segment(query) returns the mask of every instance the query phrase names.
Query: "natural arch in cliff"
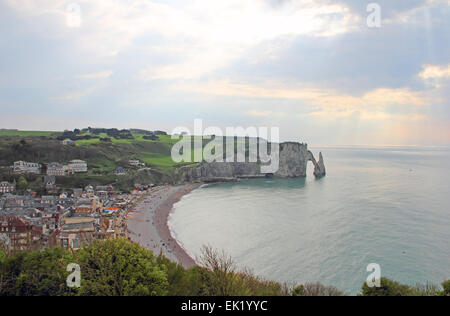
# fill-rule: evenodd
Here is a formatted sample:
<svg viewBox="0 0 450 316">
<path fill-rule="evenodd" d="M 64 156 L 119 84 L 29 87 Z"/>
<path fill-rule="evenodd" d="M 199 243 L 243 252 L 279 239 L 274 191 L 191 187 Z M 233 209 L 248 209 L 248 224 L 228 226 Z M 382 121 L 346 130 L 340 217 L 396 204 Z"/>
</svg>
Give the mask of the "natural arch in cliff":
<svg viewBox="0 0 450 316">
<path fill-rule="evenodd" d="M 317 179 L 318 178 L 325 176 L 326 172 L 324 163 L 322 153 L 319 153 L 319 161 L 317 161 L 311 151 L 308 151 L 308 161 L 310 161 L 313 163 L 314 167 L 314 175 Z"/>
</svg>

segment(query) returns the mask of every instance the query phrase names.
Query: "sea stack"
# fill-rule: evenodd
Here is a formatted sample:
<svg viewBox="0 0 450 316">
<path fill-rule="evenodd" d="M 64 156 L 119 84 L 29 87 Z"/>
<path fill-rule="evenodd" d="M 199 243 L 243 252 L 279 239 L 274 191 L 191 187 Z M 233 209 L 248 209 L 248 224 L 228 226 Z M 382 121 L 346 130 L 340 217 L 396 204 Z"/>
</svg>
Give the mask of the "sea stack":
<svg viewBox="0 0 450 316">
<path fill-rule="evenodd" d="M 316 165 L 315 163 L 314 175 L 316 178 L 320 178 L 326 175 L 326 170 L 325 168 L 323 156 L 321 152 L 319 154 L 319 159 L 317 163 Z"/>
</svg>

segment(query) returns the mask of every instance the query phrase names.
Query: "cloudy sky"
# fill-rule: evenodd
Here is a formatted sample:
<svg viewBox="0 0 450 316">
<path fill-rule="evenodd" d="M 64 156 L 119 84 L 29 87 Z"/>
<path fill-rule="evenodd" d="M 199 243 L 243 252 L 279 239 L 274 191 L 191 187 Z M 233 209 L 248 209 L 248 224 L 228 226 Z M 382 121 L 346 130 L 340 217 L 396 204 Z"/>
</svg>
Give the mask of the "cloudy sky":
<svg viewBox="0 0 450 316">
<path fill-rule="evenodd" d="M 106 127 L 164 129 L 169 131 L 178 126 L 192 127 L 194 118 L 202 118 L 206 126 L 278 126 L 283 140 L 305 141 L 311 144 L 350 145 L 450 145 L 450 0 L 378 0 L 381 10 L 381 27 L 369 27 L 367 5 L 374 1 L 354 0 L 137 0 L 130 1 L 112 0 L 65 1 L 61 0 L 0 0 L 0 127 L 30 130 L 60 130 L 78 127 Z"/>
</svg>

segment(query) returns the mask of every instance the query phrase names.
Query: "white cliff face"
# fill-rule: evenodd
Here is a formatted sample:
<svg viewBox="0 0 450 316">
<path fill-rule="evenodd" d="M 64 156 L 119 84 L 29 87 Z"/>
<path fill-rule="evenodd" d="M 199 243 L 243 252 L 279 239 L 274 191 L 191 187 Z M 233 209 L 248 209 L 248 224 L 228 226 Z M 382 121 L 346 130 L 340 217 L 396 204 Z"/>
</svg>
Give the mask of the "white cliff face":
<svg viewBox="0 0 450 316">
<path fill-rule="evenodd" d="M 302 177 L 306 177 L 306 171 L 308 159 L 309 158 L 307 146 L 306 144 L 295 143 L 284 143 L 280 144 L 280 160 L 279 167 L 278 171 L 273 176 L 284 178 Z"/>
<path fill-rule="evenodd" d="M 260 163 L 219 162 L 207 163 L 205 162 L 196 167 L 184 168 L 180 172 L 181 181 L 229 181 L 240 178 L 247 178 L 272 176 L 282 178 L 306 177 L 307 161 L 312 161 L 315 167 L 314 174 L 317 178 L 325 175 L 325 169 L 322 154 L 319 155 L 319 162 L 316 161 L 313 155 L 308 149 L 306 144 L 290 142 L 280 144 L 279 153 L 279 169 L 273 174 L 262 174 Z"/>
</svg>

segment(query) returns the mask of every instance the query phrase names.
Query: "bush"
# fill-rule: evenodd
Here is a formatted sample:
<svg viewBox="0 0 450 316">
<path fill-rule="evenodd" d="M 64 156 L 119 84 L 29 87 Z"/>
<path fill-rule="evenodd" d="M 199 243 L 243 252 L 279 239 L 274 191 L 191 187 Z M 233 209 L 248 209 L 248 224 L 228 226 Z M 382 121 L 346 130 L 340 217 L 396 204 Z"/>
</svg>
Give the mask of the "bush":
<svg viewBox="0 0 450 316">
<path fill-rule="evenodd" d="M 418 285 L 413 289 L 417 292 L 413 295 L 418 296 L 441 296 L 442 294 L 442 292 L 439 286 L 432 284 L 428 283 L 424 285 Z"/>
<path fill-rule="evenodd" d="M 147 135 L 143 136 L 143 139 L 147 140 L 158 141 L 159 139 L 159 137 L 155 135 Z"/>
<path fill-rule="evenodd" d="M 169 285 L 168 286 L 168 296 L 197 296 L 203 294 L 202 277 L 202 268 L 198 267 L 194 267 L 186 271 L 181 265 L 171 261 L 160 254 L 157 259 L 157 263 L 164 268 L 166 272 Z"/>
<path fill-rule="evenodd" d="M 305 283 L 307 284 L 296 286 L 292 292 L 292 296 L 343 296 L 346 294 L 345 293 L 332 286 L 327 286 L 323 285 L 320 283 Z"/>
<path fill-rule="evenodd" d="M 102 296 L 159 296 L 166 295 L 168 286 L 167 275 L 163 267 L 159 266 L 152 252 L 136 244 L 123 239 L 116 239 L 103 241 L 96 240 L 89 246 L 80 250 L 76 254 L 76 261 L 80 265 L 82 273 L 81 287 L 79 291 L 79 295 Z"/>
<path fill-rule="evenodd" d="M 138 296 L 147 295 L 167 295 L 167 277 L 164 267 L 158 265 L 152 253 L 141 246 L 122 239 L 104 241 L 96 240 L 89 246 L 74 253 L 58 248 L 32 252 L 24 252 L 8 258 L 0 256 L 0 296 L 57 296 L 80 295 L 107 296 L 130 295 Z M 69 273 L 65 270 L 70 263 L 78 263 L 81 268 L 81 289 L 71 289 L 65 284 Z"/>
<path fill-rule="evenodd" d="M 154 257 L 152 252 L 138 245 L 122 238 L 112 240 L 95 240 L 88 246 L 73 253 L 60 248 L 31 252 L 26 252 L 11 256 L 0 249 L 0 296 L 57 296 L 80 295 L 107 296 L 148 296 L 152 295 L 191 296 L 341 296 L 346 294 L 331 286 L 325 286 L 319 283 L 307 283 L 296 287 L 291 291 L 286 285 L 273 281 L 268 281 L 256 276 L 248 270 L 239 270 L 230 257 L 223 252 L 216 251 L 209 247 L 204 247 L 199 261 L 202 266 L 196 266 L 190 269 L 185 269 L 180 265 L 162 256 Z M 442 283 L 443 290 L 433 285 L 411 287 L 382 277 L 380 288 L 370 288 L 364 283 L 362 290 L 362 296 L 432 296 L 443 295 L 450 296 L 450 280 Z M 66 269 L 69 263 L 79 263 L 81 270 L 81 288 L 71 289 L 67 287 L 66 280 L 69 273 Z"/>
<path fill-rule="evenodd" d="M 66 279 L 69 274 L 66 270 L 67 265 L 72 261 L 72 257 L 70 253 L 59 248 L 47 249 L 43 251 L 29 252 L 22 253 L 12 257 L 0 259 L 0 296 L 61 296 L 75 294 L 66 285 Z"/>
<path fill-rule="evenodd" d="M 378 288 L 374 287 L 370 287 L 365 283 L 363 284 L 362 289 L 362 296 L 417 296 L 421 294 L 415 289 L 407 285 L 401 284 L 398 282 L 391 280 L 387 278 L 381 278 L 380 282 L 381 287 Z"/>
<path fill-rule="evenodd" d="M 254 275 L 248 270 L 239 271 L 236 267 L 231 257 L 224 252 L 219 252 L 209 247 L 204 247 L 200 259 L 200 263 L 205 269 L 199 271 L 203 285 L 202 288 L 204 295 L 213 296 L 276 296 L 287 295 L 289 292 L 286 286 L 273 281 L 267 281 Z"/>
<path fill-rule="evenodd" d="M 444 288 L 443 295 L 446 296 L 450 296 L 450 280 L 448 280 L 442 283 L 443 290 Z"/>
</svg>

